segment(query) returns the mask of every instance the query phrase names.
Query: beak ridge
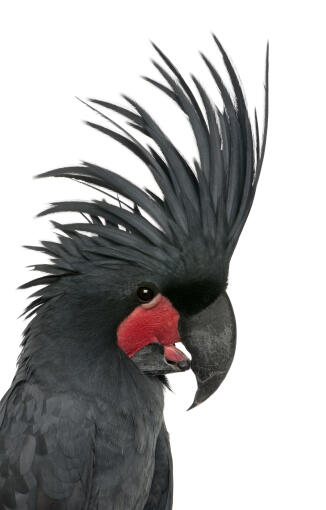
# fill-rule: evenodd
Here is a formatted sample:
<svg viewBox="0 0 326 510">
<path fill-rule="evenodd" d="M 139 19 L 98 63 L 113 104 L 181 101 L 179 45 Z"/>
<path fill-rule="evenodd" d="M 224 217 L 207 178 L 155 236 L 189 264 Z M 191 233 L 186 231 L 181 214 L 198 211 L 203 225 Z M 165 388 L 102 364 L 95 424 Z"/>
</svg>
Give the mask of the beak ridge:
<svg viewBox="0 0 326 510">
<path fill-rule="evenodd" d="M 192 356 L 191 367 L 196 377 L 198 388 L 193 402 L 188 410 L 192 409 L 210 397 L 218 388 L 224 379 L 232 363 L 236 346 L 236 324 L 233 309 L 230 301 L 226 293 L 223 293 L 212 303 L 206 308 L 200 312 L 190 317 L 184 318 L 180 321 L 180 330 L 182 341 Z"/>
</svg>

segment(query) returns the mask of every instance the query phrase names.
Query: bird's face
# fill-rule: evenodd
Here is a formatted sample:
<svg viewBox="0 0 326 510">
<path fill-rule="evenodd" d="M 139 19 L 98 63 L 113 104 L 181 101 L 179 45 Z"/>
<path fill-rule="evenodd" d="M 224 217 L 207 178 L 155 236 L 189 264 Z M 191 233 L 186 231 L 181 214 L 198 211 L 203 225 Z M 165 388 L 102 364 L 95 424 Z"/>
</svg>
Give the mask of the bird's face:
<svg viewBox="0 0 326 510">
<path fill-rule="evenodd" d="M 116 330 L 117 344 L 138 367 L 144 373 L 150 375 L 161 375 L 182 372 L 191 368 L 196 376 L 198 388 L 192 407 L 194 407 L 208 398 L 220 385 L 229 369 L 233 359 L 236 342 L 236 331 L 235 320 L 231 304 L 226 294 L 214 280 L 191 280 L 181 277 L 175 282 L 176 278 L 151 274 L 129 275 L 127 287 L 128 291 L 125 295 L 127 312 L 118 325 Z M 179 347 L 182 343 L 191 355 L 191 361 Z"/>
</svg>

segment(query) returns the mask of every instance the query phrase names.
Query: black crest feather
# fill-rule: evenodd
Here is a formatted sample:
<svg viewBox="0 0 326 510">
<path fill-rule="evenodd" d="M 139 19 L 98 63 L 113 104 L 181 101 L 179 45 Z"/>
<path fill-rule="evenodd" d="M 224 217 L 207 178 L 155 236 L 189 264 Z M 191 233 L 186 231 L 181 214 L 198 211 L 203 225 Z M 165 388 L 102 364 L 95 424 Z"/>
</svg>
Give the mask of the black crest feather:
<svg viewBox="0 0 326 510">
<path fill-rule="evenodd" d="M 85 162 L 78 166 L 61 168 L 44 173 L 37 177 L 66 177 L 85 184 L 116 200 L 116 206 L 106 200 L 63 202 L 53 204 L 40 215 L 59 212 L 72 211 L 81 213 L 87 221 L 65 225 L 53 224 L 64 233 L 57 243 L 43 242 L 41 247 L 33 248 L 44 252 L 51 256 L 56 269 L 49 265 L 34 267 L 48 274 L 24 286 L 48 284 L 66 274 L 79 273 L 73 260 L 101 262 L 104 258 L 107 263 L 128 262 L 158 271 L 162 265 L 173 270 L 175 264 L 185 263 L 184 251 L 198 250 L 199 242 L 211 258 L 217 256 L 228 265 L 252 205 L 264 157 L 268 118 L 268 46 L 266 56 L 265 99 L 264 125 L 260 135 L 256 111 L 254 125 L 252 125 L 242 89 L 233 65 L 218 39 L 213 36 L 224 62 L 232 87 L 230 92 L 216 69 L 203 54 L 202 57 L 216 85 L 223 102 L 222 111 L 214 104 L 197 78 L 193 76 L 192 80 L 202 104 L 198 102 L 192 89 L 166 55 L 154 44 L 155 49 L 163 64 L 153 62 L 165 83 L 145 77 L 147 81 L 174 101 L 188 118 L 198 148 L 199 160 L 190 165 L 147 110 L 131 98 L 124 97 L 129 106 L 123 107 L 100 100 L 90 99 L 87 106 L 98 112 L 111 126 L 107 127 L 88 122 L 89 126 L 112 138 L 124 146 L 148 166 L 162 193 L 162 199 L 148 189 L 141 189 L 113 171 Z M 144 146 L 132 132 L 97 110 L 98 106 L 121 115 L 132 128 L 148 137 L 150 145 Z M 153 221 L 147 219 L 141 212 L 146 213 Z"/>
</svg>

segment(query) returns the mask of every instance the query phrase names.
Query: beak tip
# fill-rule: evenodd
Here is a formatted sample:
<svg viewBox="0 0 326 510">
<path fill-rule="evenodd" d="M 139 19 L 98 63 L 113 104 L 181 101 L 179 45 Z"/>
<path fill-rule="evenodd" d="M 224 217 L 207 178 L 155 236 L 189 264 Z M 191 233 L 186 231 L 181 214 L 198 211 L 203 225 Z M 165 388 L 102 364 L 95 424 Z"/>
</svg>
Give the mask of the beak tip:
<svg viewBox="0 0 326 510">
<path fill-rule="evenodd" d="M 210 305 L 199 313 L 187 318 L 182 321 L 181 336 L 183 343 L 192 356 L 191 368 L 196 377 L 197 383 L 197 390 L 192 404 L 187 410 L 191 410 L 208 399 L 219 387 L 223 381 L 232 363 L 236 346 L 236 324 L 234 314 L 231 303 L 226 293 L 223 293 Z"/>
<path fill-rule="evenodd" d="M 188 360 L 182 360 L 177 363 L 177 365 L 181 370 L 185 371 L 190 369 L 191 368 L 191 364 L 190 360 L 186 359 Z"/>
<path fill-rule="evenodd" d="M 202 398 L 201 397 L 198 393 L 200 392 L 197 390 L 193 403 L 192 402 L 191 406 L 186 410 L 189 411 L 200 405 L 202 403 L 209 397 L 209 395 Z"/>
<path fill-rule="evenodd" d="M 187 410 L 187 412 L 195 408 L 196 406 L 197 408 L 198 403 L 196 403 L 195 400 Z"/>
</svg>

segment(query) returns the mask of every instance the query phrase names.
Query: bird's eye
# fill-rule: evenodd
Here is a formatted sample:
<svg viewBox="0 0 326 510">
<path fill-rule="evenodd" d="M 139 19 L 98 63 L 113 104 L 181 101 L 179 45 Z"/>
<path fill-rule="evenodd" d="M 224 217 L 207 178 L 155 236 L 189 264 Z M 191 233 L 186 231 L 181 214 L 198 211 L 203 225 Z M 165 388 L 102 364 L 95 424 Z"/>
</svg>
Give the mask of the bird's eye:
<svg viewBox="0 0 326 510">
<path fill-rule="evenodd" d="M 139 286 L 137 290 L 137 296 L 140 302 L 143 303 L 148 303 L 154 298 L 156 293 L 155 292 L 152 288 L 148 286 L 142 285 L 143 286 Z"/>
</svg>

